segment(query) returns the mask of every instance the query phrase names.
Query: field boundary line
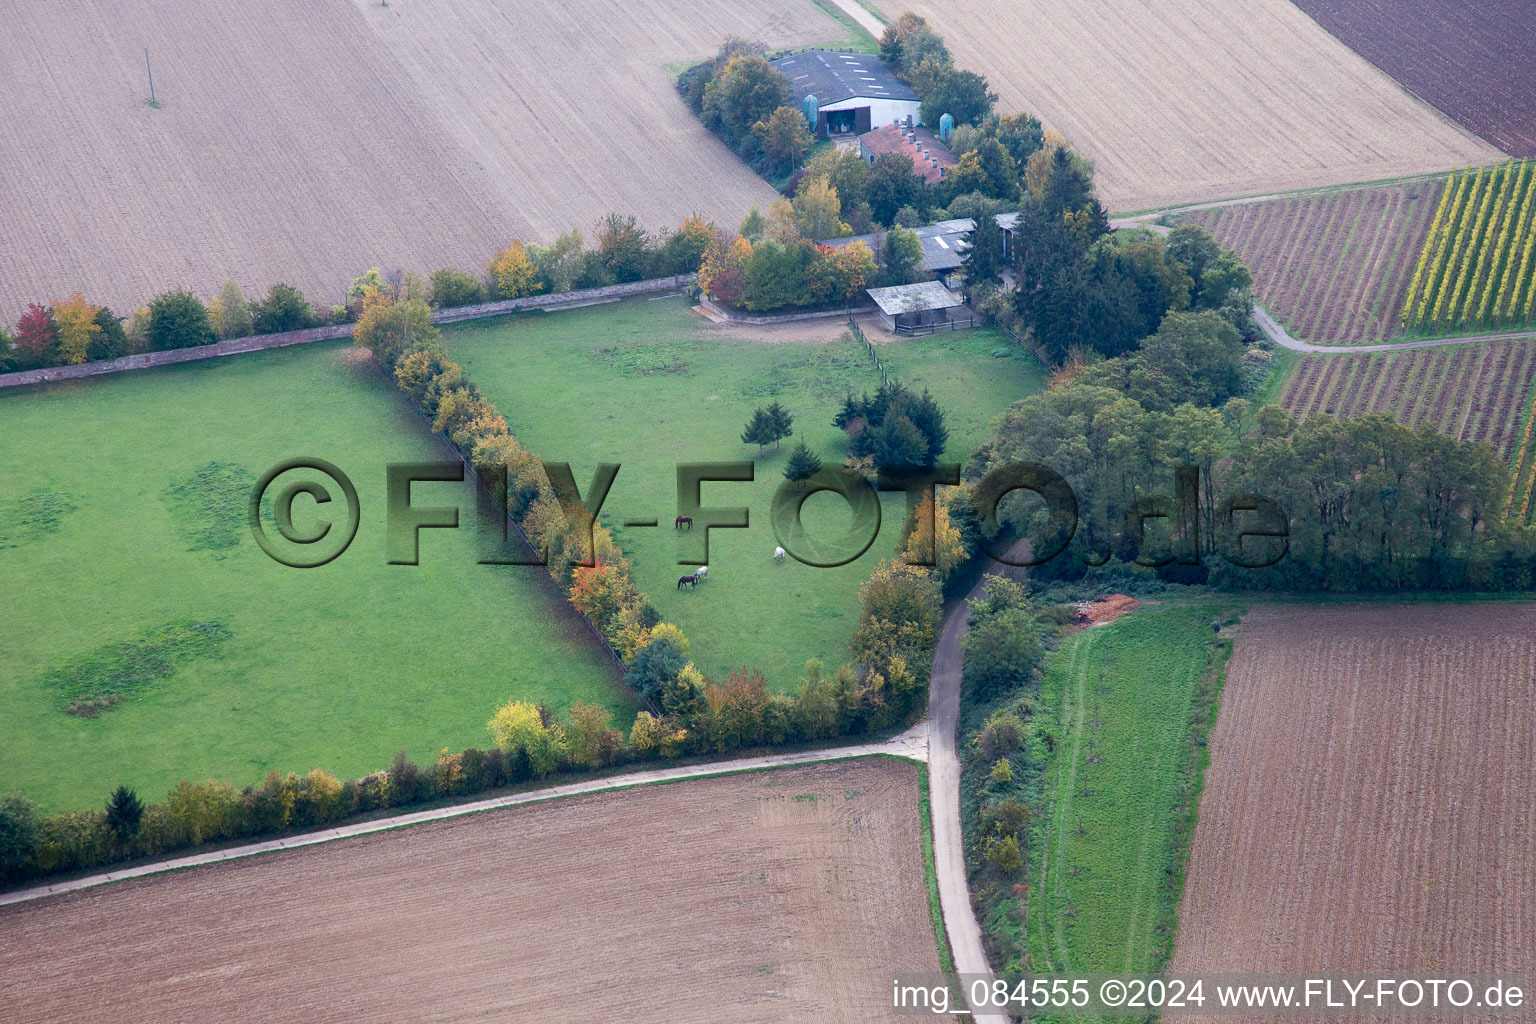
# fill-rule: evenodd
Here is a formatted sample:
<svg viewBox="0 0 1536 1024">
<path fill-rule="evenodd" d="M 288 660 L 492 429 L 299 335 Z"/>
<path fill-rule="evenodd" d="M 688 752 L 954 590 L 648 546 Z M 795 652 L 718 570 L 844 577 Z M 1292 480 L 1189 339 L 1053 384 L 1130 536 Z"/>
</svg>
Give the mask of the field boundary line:
<svg viewBox="0 0 1536 1024">
<path fill-rule="evenodd" d="M 928 729 L 925 721 L 888 740 L 876 743 L 760 756 L 649 770 L 608 777 L 571 782 L 509 795 L 414 812 L 151 863 L 52 884 L 0 894 L 0 906 L 22 903 L 117 882 L 330 842 L 567 797 L 689 780 L 874 756 L 892 756 L 925 763 L 928 755 Z"/>
<path fill-rule="evenodd" d="M 0 389 L 197 361 L 315 342 L 338 340 L 352 336 L 355 325 L 350 323 L 224 340 L 209 345 L 136 354 L 113 359 L 0 374 Z M 433 324 L 454 323 L 537 310 L 554 311 L 614 301 L 628 296 L 683 289 L 695 276 L 686 274 L 597 288 L 565 291 L 431 311 Z"/>
</svg>

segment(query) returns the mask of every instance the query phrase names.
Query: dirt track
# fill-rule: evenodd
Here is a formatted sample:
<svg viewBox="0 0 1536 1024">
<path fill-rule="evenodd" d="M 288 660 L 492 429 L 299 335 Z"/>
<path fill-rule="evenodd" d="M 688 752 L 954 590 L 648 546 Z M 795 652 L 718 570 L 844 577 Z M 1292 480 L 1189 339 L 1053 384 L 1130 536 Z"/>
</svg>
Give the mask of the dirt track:
<svg viewBox="0 0 1536 1024">
<path fill-rule="evenodd" d="M 1229 667 L 1181 907 L 1172 972 L 1275 972 L 1328 970 L 1444 976 L 1445 971 L 1536 974 L 1536 669 L 1536 605 L 1264 607 L 1249 614 Z"/>
<path fill-rule="evenodd" d="M 0 910 L 0 983 L 8 1021 L 385 1020 L 864 1021 L 883 1018 L 891 971 L 932 972 L 939 968 L 923 886 L 915 766 L 868 759 L 573 798 L 117 885 Z"/>
</svg>

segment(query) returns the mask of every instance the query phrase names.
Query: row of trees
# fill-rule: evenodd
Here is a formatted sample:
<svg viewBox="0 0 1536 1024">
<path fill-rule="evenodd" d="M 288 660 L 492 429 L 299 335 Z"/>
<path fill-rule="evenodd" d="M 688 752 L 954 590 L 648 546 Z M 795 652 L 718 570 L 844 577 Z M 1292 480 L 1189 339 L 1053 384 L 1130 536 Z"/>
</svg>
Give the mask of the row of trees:
<svg viewBox="0 0 1536 1024">
<path fill-rule="evenodd" d="M 279 282 L 261 298 L 250 298 L 231 280 L 206 304 L 194 294 L 180 289 L 162 294 L 126 319 L 106 307 L 91 304 L 79 293 L 47 305 L 31 304 L 10 333 L 0 328 L 0 372 L 77 364 L 139 353 L 194 347 L 231 339 L 358 321 L 366 294 L 387 294 L 442 308 L 696 272 L 716 227 L 701 215 L 691 214 L 676 228 L 657 236 L 646 232 L 633 217 L 611 213 L 598 222 L 591 249 L 580 229 L 565 232 L 550 247 L 513 241 L 495 253 L 482 276 L 442 267 L 427 278 L 410 271 L 384 272 L 376 266 L 353 281 L 343 304 L 319 310 L 296 288 Z"/>
<path fill-rule="evenodd" d="M 784 241 L 767 236 L 755 244 L 742 235 L 731 236 L 718 231 L 705 251 L 698 275 L 699 289 L 725 305 L 753 311 L 763 311 L 847 302 L 855 298 L 878 271 L 872 251 L 861 241 L 838 247 L 820 245 L 801 237 Z"/>
<path fill-rule="evenodd" d="M 1508 486 L 1507 469 L 1488 445 L 1446 438 L 1429 427 L 1413 431 L 1383 416 L 1335 417 L 1318 414 L 1298 422 L 1277 406 L 1257 409 L 1242 395 L 1252 377 L 1238 332 L 1219 311 L 1169 312 L 1160 330 L 1126 356 L 1065 366 L 1044 394 L 1026 398 L 1004 414 L 968 472 L 977 476 L 1006 463 L 1039 463 L 1064 476 L 1075 492 L 1080 519 L 1070 550 L 1038 570 L 1042 575 L 1073 575 L 1112 558 L 1153 566 L 1175 579 L 1202 579 L 1237 588 L 1361 590 L 1408 588 L 1505 589 L 1529 585 L 1536 558 L 1532 532 L 1499 516 Z M 1046 537 L 1048 514 L 1041 501 L 1018 491 L 1000 503 L 1001 522 L 1038 539 Z M 1244 498 L 1245 511 L 1228 511 L 1228 500 L 1248 494 L 1268 500 L 1264 509 Z M 1134 509 L 1161 509 L 1145 528 L 1127 514 Z M 1198 469 L 1198 482 L 1177 483 L 1177 467 Z"/>
</svg>

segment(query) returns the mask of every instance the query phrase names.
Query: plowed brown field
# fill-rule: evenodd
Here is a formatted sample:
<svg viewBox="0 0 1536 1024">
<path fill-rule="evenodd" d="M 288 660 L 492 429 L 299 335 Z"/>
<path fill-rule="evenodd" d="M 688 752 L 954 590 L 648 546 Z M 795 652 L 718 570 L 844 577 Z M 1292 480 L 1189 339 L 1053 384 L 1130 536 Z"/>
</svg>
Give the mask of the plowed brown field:
<svg viewBox="0 0 1536 1024">
<path fill-rule="evenodd" d="M 1220 241 L 1237 252 L 1254 273 L 1254 293 L 1283 321 L 1293 335 L 1320 345 L 1383 341 L 1402 330 L 1401 309 L 1444 183 L 1433 179 L 1197 210 L 1181 218 L 1206 227 Z"/>
<path fill-rule="evenodd" d="M 1055 128 L 1097 163 L 1099 195 L 1111 210 L 1124 211 L 1323 185 L 1382 179 L 1497 160 L 1499 151 L 1455 125 L 1341 44 L 1287 0 L 1102 0 L 1067 4 L 1054 0 L 912 0 L 910 6 L 941 31 L 960 65 L 987 75 L 1005 110 L 1027 109 Z"/>
<path fill-rule="evenodd" d="M 680 783 L 532 805 L 102 888 L 0 910 L 0 985 L 7 1021 L 410 1021 L 859 1022 L 888 1018 L 890 972 L 936 972 L 939 966 L 924 888 L 916 766 L 882 759 L 865 760 Z"/>
<path fill-rule="evenodd" d="M 545 242 L 572 226 L 587 231 L 608 210 L 634 214 L 652 231 L 675 225 L 693 209 L 734 225 L 751 203 L 771 201 L 773 191 L 699 124 L 676 94 L 665 64 L 706 57 L 731 33 L 782 47 L 828 40 L 844 31 L 809 0 L 653 0 L 641 6 L 602 0 L 550 3 L 497 0 L 271 0 L 258 4 L 204 0 L 155 0 L 126 6 L 101 0 L 0 0 L 0 67 L 4 67 L 5 101 L 0 107 L 0 323 L 11 325 L 27 304 L 80 291 L 125 313 L 170 286 L 184 285 L 208 298 L 228 278 L 253 291 L 286 281 L 327 307 L 370 264 L 430 271 L 447 264 L 478 272 L 509 238 Z M 147 107 L 145 48 L 149 48 L 160 109 Z"/>
<path fill-rule="evenodd" d="M 1245 619 L 1223 692 L 1179 917 L 1172 972 L 1349 972 L 1443 977 L 1448 971 L 1536 975 L 1536 875 L 1536 605 L 1479 605 L 1258 608 Z"/>
</svg>

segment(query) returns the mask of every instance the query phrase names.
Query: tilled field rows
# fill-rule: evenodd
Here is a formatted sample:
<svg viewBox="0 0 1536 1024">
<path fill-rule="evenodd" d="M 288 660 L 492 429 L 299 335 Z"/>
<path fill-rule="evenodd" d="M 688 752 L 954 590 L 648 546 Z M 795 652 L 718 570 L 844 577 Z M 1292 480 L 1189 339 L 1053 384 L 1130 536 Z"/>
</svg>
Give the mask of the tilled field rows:
<svg viewBox="0 0 1536 1024">
<path fill-rule="evenodd" d="M 1236 205 L 1188 213 L 1183 218 L 1203 226 L 1242 257 L 1254 273 L 1254 290 L 1296 336 L 1318 344 L 1382 341 L 1401 329 L 1400 311 L 1443 184 L 1437 181 L 1417 181 L 1290 199 Z"/>
<path fill-rule="evenodd" d="M 1483 972 L 1531 976 L 1536 968 L 1536 856 L 1536 626 L 1536 606 L 1486 605 L 1271 607 L 1250 612 L 1228 669 L 1188 869 L 1171 972 L 1348 972 L 1397 977 Z M 1413 1016 L 1406 1022 L 1516 1018 Z"/>
<path fill-rule="evenodd" d="M 691 116 L 664 66 L 710 55 L 729 34 L 781 47 L 826 41 L 843 30 L 809 0 L 654 0 L 643 5 L 593 0 L 556 4 L 498 0 L 379 4 L 378 0 L 273 0 L 260 4 L 197 0 L 120 5 L 98 0 L 0 1 L 0 64 L 12 69 L 0 115 L 0 323 L 12 324 L 27 305 L 79 292 L 124 314 L 178 284 L 209 298 L 227 278 L 258 294 L 276 282 L 291 283 L 324 308 L 341 301 L 349 281 L 371 265 L 430 272 L 445 264 L 481 272 L 495 249 L 513 238 L 546 243 L 571 227 L 587 232 L 609 211 L 636 215 L 650 231 L 670 228 L 695 209 L 730 226 L 774 191 Z M 147 106 L 146 46 L 153 64 L 158 109 Z"/>
<path fill-rule="evenodd" d="M 1096 162 L 1099 193 L 1111 211 L 1125 211 L 1324 185 L 1392 178 L 1500 160 L 1502 154 L 1437 113 L 1329 35 L 1288 0 L 1157 0 L 1099 0 L 1093 3 L 1062 3 L 1055 0 L 913 0 L 911 7 L 942 33 L 960 65 L 987 75 L 1005 110 L 1030 110 Z"/>
<path fill-rule="evenodd" d="M 874 758 L 642 788 L 525 806 L 135 881 L 0 909 L 0 982 L 6 1022 L 226 1021 L 406 1021 L 861 1022 L 891 1018 L 890 976 L 939 971 L 924 883 L 915 765 Z"/>
</svg>

